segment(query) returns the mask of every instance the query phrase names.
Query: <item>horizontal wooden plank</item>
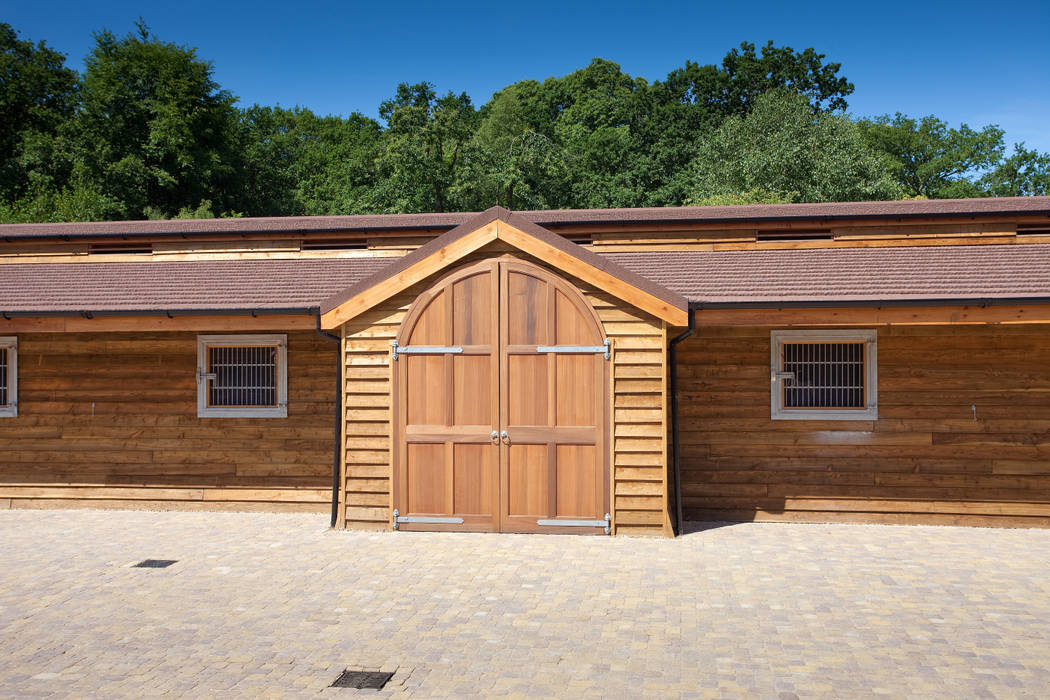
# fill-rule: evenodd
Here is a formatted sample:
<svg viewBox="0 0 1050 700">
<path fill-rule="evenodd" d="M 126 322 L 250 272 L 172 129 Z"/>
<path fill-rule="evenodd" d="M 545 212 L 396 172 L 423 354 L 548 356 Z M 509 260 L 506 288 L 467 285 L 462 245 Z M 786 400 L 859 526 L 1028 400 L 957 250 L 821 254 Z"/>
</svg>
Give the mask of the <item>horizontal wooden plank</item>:
<svg viewBox="0 0 1050 700">
<path fill-rule="evenodd" d="M 125 510 L 170 511 L 250 512 L 281 512 L 326 514 L 330 512 L 330 503 L 319 503 L 297 502 L 290 503 L 268 502 L 171 501 L 100 499 L 27 499 L 11 499 L 10 507 L 14 509 L 78 509 L 83 508 Z M 327 515 L 318 518 L 318 523 L 328 523 Z"/>
<path fill-rule="evenodd" d="M 835 512 L 822 511 L 771 511 L 744 509 L 725 509 L 715 508 L 703 509 L 692 508 L 683 510 L 687 522 L 684 530 L 688 532 L 697 525 L 706 521 L 753 522 L 849 523 L 872 523 L 902 525 L 939 525 L 983 527 L 1038 527 L 1043 528 L 1050 527 L 1050 517 L 1037 517 L 996 515 L 992 516 L 928 513 Z"/>
</svg>

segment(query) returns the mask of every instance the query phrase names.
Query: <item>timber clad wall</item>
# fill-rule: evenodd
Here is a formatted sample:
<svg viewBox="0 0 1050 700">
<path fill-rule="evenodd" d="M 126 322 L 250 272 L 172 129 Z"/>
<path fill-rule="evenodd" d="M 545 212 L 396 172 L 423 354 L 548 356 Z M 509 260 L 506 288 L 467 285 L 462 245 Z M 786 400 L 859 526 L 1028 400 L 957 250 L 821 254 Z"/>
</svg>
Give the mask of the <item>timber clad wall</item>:
<svg viewBox="0 0 1050 700">
<path fill-rule="evenodd" d="M 197 333 L 53 333 L 19 334 L 19 416 L 0 419 L 0 507 L 99 507 L 212 510 L 277 510 L 327 512 L 331 505 L 332 417 L 335 410 L 337 345 L 311 332 L 288 332 L 288 418 L 197 418 L 196 351 Z"/>
<path fill-rule="evenodd" d="M 579 288 L 597 313 L 613 343 L 613 499 L 613 520 L 617 534 L 671 535 L 668 514 L 664 505 L 667 485 L 665 468 L 666 432 L 662 408 L 665 401 L 665 376 L 664 323 L 578 280 L 552 270 Z M 343 325 L 345 357 L 346 415 L 345 489 L 341 505 L 345 527 L 363 529 L 389 529 L 391 521 L 391 402 L 392 382 L 390 346 L 412 301 L 441 275 L 436 275 Z M 472 257 L 472 260 L 491 257 L 491 253 Z"/>
<path fill-rule="evenodd" d="M 740 520 L 851 521 L 899 523 L 1050 526 L 1050 338 L 1045 325 L 947 325 L 878 327 L 878 421 L 770 421 L 770 327 L 703 327 L 680 346 L 683 503 L 686 519 Z"/>
</svg>

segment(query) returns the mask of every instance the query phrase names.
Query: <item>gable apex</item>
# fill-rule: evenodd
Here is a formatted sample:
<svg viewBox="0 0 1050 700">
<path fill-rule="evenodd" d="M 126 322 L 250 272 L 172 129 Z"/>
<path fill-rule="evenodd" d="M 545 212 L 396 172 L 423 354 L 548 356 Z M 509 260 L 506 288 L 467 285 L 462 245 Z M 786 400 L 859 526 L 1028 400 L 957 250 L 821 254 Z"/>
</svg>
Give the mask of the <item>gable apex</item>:
<svg viewBox="0 0 1050 700">
<path fill-rule="evenodd" d="M 335 328 L 412 285 L 448 267 L 493 241 L 499 240 L 564 272 L 584 280 L 673 325 L 687 325 L 688 301 L 682 296 L 551 232 L 500 206 L 495 206 L 488 209 L 323 302 L 320 307 L 322 328 Z"/>
</svg>

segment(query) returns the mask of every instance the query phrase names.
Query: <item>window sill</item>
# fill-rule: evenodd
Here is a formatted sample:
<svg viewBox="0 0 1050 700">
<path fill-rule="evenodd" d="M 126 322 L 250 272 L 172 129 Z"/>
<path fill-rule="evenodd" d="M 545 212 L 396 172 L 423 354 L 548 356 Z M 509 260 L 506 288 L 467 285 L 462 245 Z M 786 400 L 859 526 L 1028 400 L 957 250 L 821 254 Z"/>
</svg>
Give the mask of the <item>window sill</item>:
<svg viewBox="0 0 1050 700">
<path fill-rule="evenodd" d="M 829 420 L 854 421 L 873 421 L 878 419 L 877 408 L 869 408 L 867 409 L 848 410 L 830 409 L 807 409 L 797 410 L 783 409 L 770 415 L 772 420 L 808 420 L 812 421 Z"/>
<path fill-rule="evenodd" d="M 275 408 L 200 408 L 197 414 L 199 418 L 287 418 L 287 407 L 277 407 Z"/>
</svg>

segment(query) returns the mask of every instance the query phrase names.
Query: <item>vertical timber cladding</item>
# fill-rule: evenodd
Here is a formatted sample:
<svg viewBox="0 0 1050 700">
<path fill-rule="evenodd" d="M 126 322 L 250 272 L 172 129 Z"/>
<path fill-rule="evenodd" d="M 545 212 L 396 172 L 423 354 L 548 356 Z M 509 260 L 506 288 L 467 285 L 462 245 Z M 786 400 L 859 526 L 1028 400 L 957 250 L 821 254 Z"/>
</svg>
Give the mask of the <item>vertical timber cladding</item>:
<svg viewBox="0 0 1050 700">
<path fill-rule="evenodd" d="M 614 533 L 638 535 L 671 535 L 667 504 L 665 415 L 666 396 L 665 323 L 584 282 L 555 271 L 551 271 L 579 290 L 597 315 L 613 348 L 610 380 L 605 384 L 611 397 L 608 410 L 612 417 L 605 450 L 612 462 L 612 510 Z M 391 341 L 396 339 L 411 303 L 434 284 L 436 275 L 347 323 L 343 326 L 346 376 L 346 413 L 345 490 L 341 520 L 346 528 L 389 529 L 393 505 L 393 394 Z"/>
</svg>

